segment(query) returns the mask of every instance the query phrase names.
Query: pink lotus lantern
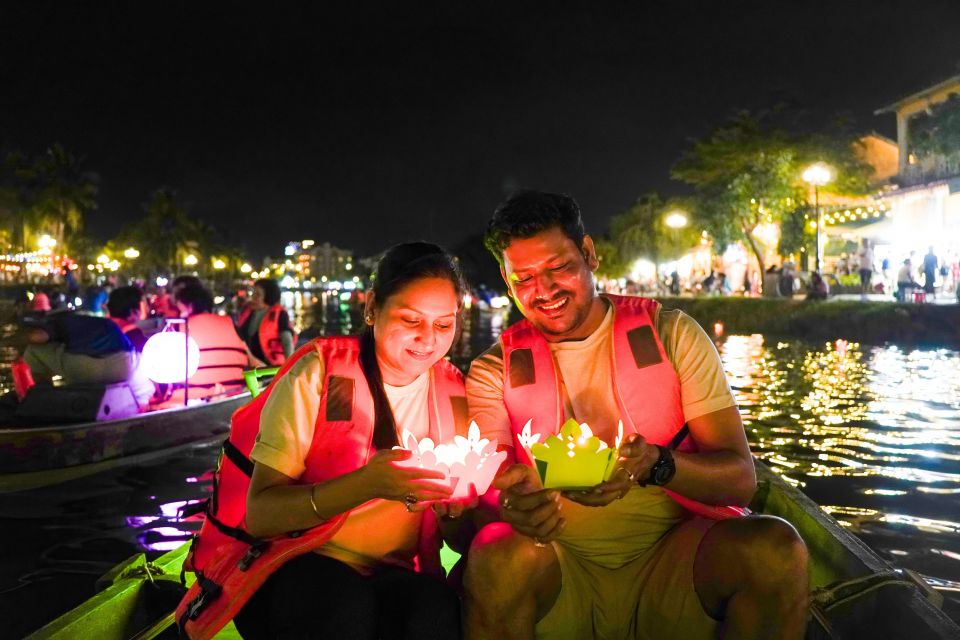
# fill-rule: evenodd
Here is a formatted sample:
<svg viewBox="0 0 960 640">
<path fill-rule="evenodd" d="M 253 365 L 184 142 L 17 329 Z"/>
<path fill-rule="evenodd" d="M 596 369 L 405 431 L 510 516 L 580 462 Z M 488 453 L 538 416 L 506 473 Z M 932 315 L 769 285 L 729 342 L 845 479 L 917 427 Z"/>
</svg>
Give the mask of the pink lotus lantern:
<svg viewBox="0 0 960 640">
<path fill-rule="evenodd" d="M 435 444 L 431 438 L 426 437 L 419 441 L 405 429 L 402 435 L 403 447 L 411 451 L 412 455 L 409 459 L 395 463 L 399 466 L 438 470 L 444 472 L 453 491 L 451 499 L 468 498 L 473 493 L 480 496 L 487 491 L 497 471 L 507 456 L 505 451 L 497 452 L 497 440 L 480 439 L 479 428 L 475 422 L 471 422 L 467 438 L 457 435 L 452 443 Z"/>
</svg>

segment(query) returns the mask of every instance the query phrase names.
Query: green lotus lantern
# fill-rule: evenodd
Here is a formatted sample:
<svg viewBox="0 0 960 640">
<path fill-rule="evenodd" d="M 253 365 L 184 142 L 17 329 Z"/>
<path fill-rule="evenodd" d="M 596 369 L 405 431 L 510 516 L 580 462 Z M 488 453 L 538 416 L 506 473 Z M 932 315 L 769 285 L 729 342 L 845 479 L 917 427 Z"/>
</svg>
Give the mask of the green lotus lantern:
<svg viewBox="0 0 960 640">
<path fill-rule="evenodd" d="M 598 437 L 594 435 L 586 423 L 578 424 L 576 420 L 570 418 L 562 426 L 558 434 L 549 436 L 543 443 L 536 442 L 539 438 L 526 438 L 529 443 L 529 450 L 533 458 L 544 488 L 557 488 L 567 490 L 580 490 L 593 487 L 609 479 L 616 468 L 618 449 L 610 447 Z M 617 448 L 622 438 L 622 422 L 618 428 Z"/>
</svg>

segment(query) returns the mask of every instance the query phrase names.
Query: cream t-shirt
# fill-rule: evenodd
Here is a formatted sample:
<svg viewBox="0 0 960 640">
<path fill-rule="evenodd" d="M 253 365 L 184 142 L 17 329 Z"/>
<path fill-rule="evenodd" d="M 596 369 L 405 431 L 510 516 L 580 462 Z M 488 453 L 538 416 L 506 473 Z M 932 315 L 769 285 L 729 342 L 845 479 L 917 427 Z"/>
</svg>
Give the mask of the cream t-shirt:
<svg viewBox="0 0 960 640">
<path fill-rule="evenodd" d="M 566 527 L 557 540 L 570 553 L 606 568 L 618 568 L 640 557 L 655 545 L 667 531 L 683 519 L 683 510 L 658 487 L 636 485 L 623 500 L 617 500 L 602 508 L 586 507 L 563 498 L 563 511 Z M 613 311 L 609 308 L 600 327 L 584 341 L 549 344 L 566 391 L 564 400 L 566 416 L 588 423 L 595 432 L 612 446 L 619 417 L 612 383 L 613 331 Z M 661 311 L 658 306 L 653 322 L 668 357 L 679 377 L 684 418 L 688 420 L 735 405 L 719 356 L 711 340 L 693 319 L 679 311 Z M 513 443 L 509 417 L 503 402 L 503 354 L 498 344 L 474 361 L 466 381 L 470 417 L 478 422 L 482 437 L 494 438 L 503 443 Z"/>
<path fill-rule="evenodd" d="M 292 478 L 298 478 L 305 469 L 305 460 L 310 448 L 320 407 L 320 397 L 324 376 L 324 365 L 317 353 L 302 356 L 276 384 L 261 412 L 260 431 L 250 456 L 254 461 L 271 467 Z M 411 566 L 417 551 L 417 542 L 422 514 L 408 512 L 403 504 L 396 501 L 374 499 L 352 510 L 341 528 L 317 553 L 337 559 L 363 572 L 383 563 Z M 384 388 L 400 435 L 405 429 L 420 439 L 429 434 L 428 396 L 430 375 L 428 370 L 407 386 L 397 387 L 385 384 Z"/>
<path fill-rule="evenodd" d="M 613 310 L 609 308 L 599 328 L 583 341 L 549 343 L 565 389 L 564 400 L 566 418 L 572 417 L 589 425 L 593 431 L 608 443 L 612 443 L 620 417 L 614 395 L 611 366 L 613 354 Z M 669 361 L 678 373 L 683 413 L 686 421 L 735 405 L 716 347 L 697 322 L 679 310 L 662 311 L 658 305 L 653 321 Z M 503 400 L 503 360 L 501 347 L 498 343 L 473 362 L 466 380 L 466 389 L 470 416 L 480 427 L 482 437 L 493 438 L 502 443 L 513 442 L 510 421 Z"/>
</svg>

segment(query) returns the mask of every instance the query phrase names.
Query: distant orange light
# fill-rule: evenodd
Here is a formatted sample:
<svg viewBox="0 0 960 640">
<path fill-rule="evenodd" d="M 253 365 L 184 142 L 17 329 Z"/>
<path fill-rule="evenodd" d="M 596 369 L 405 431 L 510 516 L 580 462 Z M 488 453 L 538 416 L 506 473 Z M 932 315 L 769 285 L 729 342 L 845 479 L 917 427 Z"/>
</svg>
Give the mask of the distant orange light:
<svg viewBox="0 0 960 640">
<path fill-rule="evenodd" d="M 720 322 L 716 322 L 713 327 L 715 336 L 719 337 L 723 335 L 724 331 L 724 325 Z"/>
</svg>

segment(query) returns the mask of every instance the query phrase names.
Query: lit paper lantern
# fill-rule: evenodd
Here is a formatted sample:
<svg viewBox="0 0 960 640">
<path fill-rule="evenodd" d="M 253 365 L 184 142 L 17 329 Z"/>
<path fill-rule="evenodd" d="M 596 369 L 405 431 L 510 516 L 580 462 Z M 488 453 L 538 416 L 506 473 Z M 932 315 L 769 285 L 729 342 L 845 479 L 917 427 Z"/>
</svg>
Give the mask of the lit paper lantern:
<svg viewBox="0 0 960 640">
<path fill-rule="evenodd" d="M 189 378 L 195 374 L 198 368 L 200 356 L 199 348 L 195 340 L 183 333 L 171 331 L 163 331 L 150 337 L 144 346 L 141 358 L 141 366 L 149 379 L 157 383 L 170 383 L 183 382 L 185 377 Z"/>
<path fill-rule="evenodd" d="M 539 443 L 540 434 L 531 434 L 529 420 L 519 437 L 520 443 L 531 453 L 544 488 L 583 489 L 593 487 L 609 479 L 616 468 L 623 429 L 622 422 L 618 423 L 618 435 L 613 449 L 594 434 L 586 423 L 579 424 L 573 419 L 569 419 L 562 426 L 558 434 L 547 437 L 545 442 Z"/>
<path fill-rule="evenodd" d="M 452 490 L 451 499 L 466 498 L 472 494 L 481 495 L 487 491 L 497 471 L 508 454 L 504 451 L 497 452 L 497 440 L 480 439 L 479 428 L 475 422 L 471 422 L 467 438 L 457 435 L 452 443 L 435 444 L 431 438 L 425 437 L 419 441 L 405 429 L 402 438 L 403 447 L 410 451 L 412 455 L 409 459 L 397 462 L 398 466 L 436 470 L 443 471 Z"/>
</svg>

